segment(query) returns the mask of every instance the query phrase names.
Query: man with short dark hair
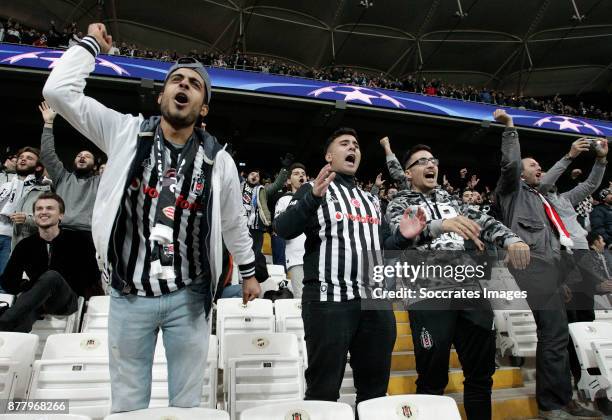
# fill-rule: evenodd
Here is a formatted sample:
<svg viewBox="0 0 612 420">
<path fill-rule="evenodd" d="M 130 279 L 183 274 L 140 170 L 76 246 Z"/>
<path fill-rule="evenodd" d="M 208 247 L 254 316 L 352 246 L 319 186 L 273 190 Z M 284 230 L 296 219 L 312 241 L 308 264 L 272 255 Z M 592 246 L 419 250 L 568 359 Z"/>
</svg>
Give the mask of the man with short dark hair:
<svg viewBox="0 0 612 420">
<path fill-rule="evenodd" d="M 38 196 L 33 205 L 34 218 L 39 233 L 24 239 L 15 247 L 4 272 L 0 277 L 0 286 L 9 293 L 19 295 L 13 305 L 0 318 L 0 331 L 30 332 L 35 321 L 44 314 L 61 315 L 68 315 L 77 311 L 77 300 L 80 295 L 88 300 L 91 296 L 104 294 L 101 285 L 95 259 L 95 251 L 89 241 L 83 241 L 81 233 L 63 229 L 59 226 L 64 214 L 64 201 L 55 193 L 47 192 Z M 93 267 L 89 272 L 82 270 L 81 267 Z M 27 274 L 27 280 L 23 279 L 23 273 Z"/>
<path fill-rule="evenodd" d="M 269 208 L 269 197 L 273 194 L 282 189 L 288 177 L 288 168 L 291 164 L 293 160 L 293 155 L 287 154 L 281 161 L 283 166 L 279 172 L 274 182 L 265 186 L 261 185 L 261 170 L 257 169 L 251 169 L 241 186 L 243 203 L 247 215 L 249 231 L 253 240 L 253 250 L 257 253 L 261 253 L 263 242 L 263 236 L 267 228 L 271 226 L 272 220 Z"/>
<path fill-rule="evenodd" d="M 74 159 L 72 172 L 65 169 L 55 150 L 53 127 L 54 120 L 57 114 L 46 102 L 42 102 L 39 107 L 44 122 L 44 126 L 41 138 L 41 161 L 45 166 L 52 181 L 54 190 L 63 198 L 66 204 L 66 213 L 61 227 L 90 232 L 93 209 L 100 180 L 100 176 L 95 174 L 95 159 L 93 153 L 87 150 L 80 151 Z"/>
<path fill-rule="evenodd" d="M 427 299 L 420 296 L 420 288 L 432 292 L 444 292 L 448 291 L 482 293 L 478 279 L 486 279 L 483 274 L 479 277 L 461 279 L 457 276 L 450 277 L 428 274 L 410 279 L 408 286 L 414 290 L 415 298 L 406 300 L 410 321 L 416 361 L 417 379 L 417 393 L 442 395 L 448 382 L 449 359 L 451 346 L 455 347 L 462 365 L 465 378 L 464 387 L 464 404 L 468 420 L 491 419 L 491 402 L 492 376 L 495 371 L 495 332 L 493 328 L 493 313 L 487 299 L 483 297 L 470 299 Z M 388 204 L 387 215 L 392 233 L 397 230 L 406 212 L 422 211 L 426 219 L 426 227 L 414 241 L 403 241 L 397 249 L 414 249 L 418 252 L 406 253 L 407 263 L 414 265 L 475 268 L 477 255 L 469 255 L 465 252 L 468 247 L 484 250 L 482 241 L 490 245 L 507 249 L 510 261 L 518 268 L 524 267 L 529 257 L 529 248 L 522 240 L 499 221 L 471 207 L 460 204 L 438 185 L 438 160 L 428 145 L 416 145 L 409 151 L 404 166 L 411 189 L 399 191 L 393 201 Z"/>
<path fill-rule="evenodd" d="M 389 302 L 381 302 L 382 307 L 376 310 L 364 310 L 361 302 L 373 297 L 369 286 L 369 275 L 373 265 L 382 265 L 383 229 L 379 203 L 376 197 L 356 186 L 355 177 L 362 156 L 356 132 L 349 128 L 340 128 L 330 136 L 325 145 L 325 158 L 327 165 L 322 168 L 314 182 L 305 184 L 295 193 L 287 209 L 274 220 L 274 229 L 282 237 L 289 240 L 305 233 L 304 273 L 302 308 L 309 368 L 305 372 L 307 387 L 305 399 L 337 401 L 349 352 L 357 392 L 356 403 L 386 395 L 391 365 L 391 355 L 396 335 L 395 320 Z M 419 219 L 406 218 L 393 240 L 416 235 L 424 228 Z"/>
<path fill-rule="evenodd" d="M 260 295 L 261 289 L 254 275 L 254 258 L 241 199 L 236 167 L 231 157 L 217 140 L 195 123 L 208 114 L 212 88 L 210 77 L 202 64 L 188 57 L 180 58 L 169 70 L 157 101 L 162 115 L 147 119 L 114 111 L 83 93 L 88 75 L 94 70 L 97 55 L 110 49 L 112 41 L 103 23 L 90 24 L 87 36 L 57 59 L 43 90 L 46 103 L 108 155 L 107 170 L 101 179 L 93 212 L 92 231 L 97 250 L 110 280 L 109 344 L 112 412 L 130 411 L 149 407 L 152 381 L 151 372 L 158 333 L 161 329 L 168 365 L 168 392 L 170 406 L 193 407 L 200 405 L 209 337 L 208 320 L 217 283 L 222 271 L 222 244 L 226 245 L 240 269 L 243 280 L 243 299 L 245 303 Z"/>
<path fill-rule="evenodd" d="M 285 264 L 289 277 L 294 298 L 301 300 L 304 274 L 303 262 L 304 250 L 304 245 L 306 237 L 303 233 L 296 238 L 285 241 Z M 289 175 L 290 191 L 278 199 L 275 208 L 275 218 L 279 217 L 288 207 L 295 194 L 307 180 L 306 169 L 304 165 L 300 163 L 293 163 L 289 169 Z"/>
</svg>

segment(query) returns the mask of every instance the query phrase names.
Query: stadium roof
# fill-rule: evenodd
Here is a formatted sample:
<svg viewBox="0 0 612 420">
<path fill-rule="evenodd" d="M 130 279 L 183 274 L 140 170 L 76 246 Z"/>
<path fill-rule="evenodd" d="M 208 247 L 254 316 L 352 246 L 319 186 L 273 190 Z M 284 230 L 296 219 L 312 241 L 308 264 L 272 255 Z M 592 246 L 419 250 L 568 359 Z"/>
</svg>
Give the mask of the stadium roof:
<svg viewBox="0 0 612 420">
<path fill-rule="evenodd" d="M 82 28 L 94 20 L 104 21 L 116 39 L 151 48 L 188 51 L 194 48 L 229 53 L 239 44 L 247 53 L 282 58 L 309 67 L 326 67 L 334 64 L 399 76 L 420 70 L 426 78 L 438 77 L 454 82 L 488 86 L 511 92 L 522 91 L 527 95 L 544 95 L 554 93 L 577 93 L 609 90 L 612 77 L 612 1 L 608 0 L 187 0 L 178 1 L 129 0 L 11 0 L 3 2 L 1 13 L 33 26 L 47 28 L 51 19 L 61 24 L 76 20 Z"/>
</svg>

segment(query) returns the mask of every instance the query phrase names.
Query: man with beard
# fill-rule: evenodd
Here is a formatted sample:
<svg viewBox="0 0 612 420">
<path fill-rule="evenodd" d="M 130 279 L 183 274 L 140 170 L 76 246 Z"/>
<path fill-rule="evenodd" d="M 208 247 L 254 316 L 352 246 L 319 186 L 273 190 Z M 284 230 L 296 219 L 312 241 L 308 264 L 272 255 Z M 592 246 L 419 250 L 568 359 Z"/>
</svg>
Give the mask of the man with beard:
<svg viewBox="0 0 612 420">
<path fill-rule="evenodd" d="M 296 238 L 285 241 L 285 263 L 291 282 L 291 288 L 295 299 L 301 299 L 304 274 L 303 263 L 305 235 L 301 234 Z M 307 180 L 305 166 L 300 163 L 294 163 L 289 169 L 289 179 L 291 191 L 279 198 L 276 204 L 274 219 L 278 217 L 288 208 L 289 204 L 293 199 L 294 194 L 298 191 Z"/>
<path fill-rule="evenodd" d="M 283 166 L 273 183 L 266 186 L 260 185 L 261 173 L 260 169 L 254 169 L 249 172 L 242 186 L 242 200 L 247 214 L 249 231 L 253 240 L 253 250 L 257 253 L 261 253 L 264 232 L 271 224 L 271 217 L 268 200 L 273 194 L 282 189 L 287 180 L 288 174 L 287 168 L 291 165 L 293 158 L 292 154 L 287 154 L 281 161 Z"/>
<path fill-rule="evenodd" d="M 362 159 L 356 132 L 349 128 L 340 128 L 329 137 L 324 148 L 326 164 L 313 182 L 305 184 L 295 193 L 286 211 L 274 220 L 274 230 L 283 238 L 291 240 L 305 233 L 304 276 L 302 296 L 302 310 L 308 359 L 308 367 L 305 373 L 307 387 L 305 400 L 337 401 L 349 352 L 357 392 L 356 403 L 386 395 L 391 366 L 391 355 L 396 336 L 395 320 L 390 302 L 381 301 L 378 308 L 362 308 L 373 295 L 369 286 L 371 268 L 382 263 L 383 236 L 386 232 L 377 198 L 356 185 L 355 174 Z M 419 234 L 425 225 L 418 214 L 415 218 L 404 217 L 394 236 L 383 238 L 392 242 L 402 242 Z"/>
<path fill-rule="evenodd" d="M 93 244 L 80 242 L 80 235 L 73 231 L 61 229 L 59 225 L 64 215 L 64 202 L 56 193 L 46 192 L 39 196 L 33 206 L 34 219 L 38 229 L 38 233 L 22 240 L 13 251 L 5 271 L 0 277 L 0 285 L 8 292 L 19 296 L 13 305 L 0 316 L 0 331 L 30 332 L 35 321 L 45 314 L 60 315 L 70 315 L 78 309 L 77 299 L 81 296 L 87 299 L 95 295 L 103 295 L 95 259 Z M 89 259 L 87 266 L 96 271 L 82 271 L 81 266 L 73 263 L 84 259 Z M 23 279 L 23 273 L 27 273 L 27 279 Z"/>
<path fill-rule="evenodd" d="M 9 253 L 21 239 L 36 233 L 37 229 L 32 212 L 32 206 L 37 197 L 43 192 L 50 191 L 51 187 L 43 183 L 41 179 L 43 167 L 39 160 L 40 153 L 38 149 L 30 147 L 24 147 L 17 152 L 16 177 L 0 186 L 0 273 L 4 269 Z M 1 255 L 6 255 L 5 260 Z"/>
<path fill-rule="evenodd" d="M 74 170 L 71 172 L 65 169 L 55 150 L 53 127 L 54 120 L 57 114 L 45 101 L 38 106 L 44 121 L 44 126 L 41 138 L 41 161 L 45 166 L 52 181 L 55 192 L 63 198 L 66 206 L 66 213 L 62 223 L 63 228 L 90 232 L 92 215 L 95 200 L 101 176 L 95 174 L 95 163 L 94 156 L 90 151 L 86 150 L 79 152 L 74 160 Z"/>
<path fill-rule="evenodd" d="M 169 69 L 158 101 L 162 115 L 146 119 L 117 112 L 84 95 L 86 79 L 95 66 L 95 57 L 111 48 L 112 40 L 102 23 L 89 25 L 87 36 L 58 60 L 42 91 L 47 103 L 108 156 L 107 169 L 100 181 L 97 199 L 93 209 L 92 232 L 96 247 L 110 281 L 109 346 L 112 412 L 129 411 L 148 407 L 151 393 L 152 366 L 158 332 L 162 331 L 168 366 L 169 406 L 194 407 L 200 404 L 209 337 L 208 319 L 217 281 L 222 271 L 222 243 L 228 248 L 239 267 L 243 280 L 243 299 L 245 303 L 259 295 L 261 289 L 254 276 L 254 258 L 233 160 L 213 136 L 196 126 L 197 118 L 207 116 L 211 94 L 211 79 L 202 64 L 191 58 L 181 58 Z"/>
<path fill-rule="evenodd" d="M 601 414 L 580 406 L 573 398 L 568 349 L 569 331 L 563 291 L 559 286 L 563 277 L 560 264 L 564 250 L 574 245 L 566 226 L 551 201 L 538 190 L 542 180 L 542 170 L 538 162 L 530 157 L 522 157 L 518 133 L 514 127 L 512 118 L 505 110 L 499 109 L 492 114 L 496 122 L 505 125 L 501 145 L 502 157 L 500 178 L 497 183 L 496 192 L 503 221 L 530 246 L 531 258 L 526 270 L 518 271 L 510 267 L 511 272 L 520 288 L 527 293 L 527 300 L 536 322 L 538 340 L 536 354 L 536 397 L 540 418 L 547 419 L 602 418 Z"/>
<path fill-rule="evenodd" d="M 0 185 L 10 181 L 16 176 L 16 169 L 17 159 L 16 155 L 9 155 L 6 159 L 0 171 Z"/>
</svg>

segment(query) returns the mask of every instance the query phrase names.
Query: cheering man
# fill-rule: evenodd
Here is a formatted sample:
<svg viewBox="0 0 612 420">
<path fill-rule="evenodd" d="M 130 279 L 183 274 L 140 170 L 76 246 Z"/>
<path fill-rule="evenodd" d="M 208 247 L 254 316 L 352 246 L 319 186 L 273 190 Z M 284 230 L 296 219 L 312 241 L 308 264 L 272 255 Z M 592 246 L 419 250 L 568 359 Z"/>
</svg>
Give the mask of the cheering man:
<svg viewBox="0 0 612 420">
<path fill-rule="evenodd" d="M 456 348 L 464 373 L 464 404 L 468 420 L 491 419 L 491 391 L 495 369 L 495 332 L 493 328 L 493 313 L 486 299 L 415 299 L 409 301 L 410 324 L 415 347 L 416 369 L 418 373 L 417 393 L 442 395 L 448 382 L 448 373 L 451 344 Z M 427 226 L 413 243 L 406 242 L 400 249 L 416 248 L 420 252 L 409 253 L 412 265 L 418 266 L 420 262 L 430 266 L 474 266 L 476 261 L 466 254 L 466 241 L 470 241 L 482 250 L 483 246 L 481 240 L 508 250 L 510 260 L 516 267 L 525 268 L 529 255 L 529 248 L 521 239 L 500 222 L 482 212 L 460 205 L 444 190 L 438 187 L 438 159 L 434 157 L 430 148 L 425 145 L 416 145 L 408 153 L 405 160 L 405 167 L 410 189 L 399 191 L 386 210 L 392 231 L 397 230 L 406 212 L 421 209 L 426 216 Z M 462 291 L 482 292 L 477 279 L 428 275 L 410 281 L 416 292 L 421 288 L 431 291 Z"/>
<path fill-rule="evenodd" d="M 222 264 L 222 242 L 226 245 L 239 266 L 243 279 L 243 298 L 245 302 L 259 295 L 261 289 L 254 276 L 254 260 L 234 162 L 215 138 L 196 126 L 196 120 L 207 115 L 211 94 L 211 81 L 202 64 L 190 58 L 181 59 L 168 71 L 162 91 L 158 98 L 162 115 L 148 119 L 119 113 L 84 95 L 86 79 L 94 68 L 97 54 L 110 50 L 112 40 L 102 23 L 89 25 L 87 36 L 58 60 L 43 89 L 43 95 L 50 106 L 108 155 L 107 169 L 101 179 L 93 214 L 93 238 L 110 280 L 109 346 L 112 401 L 112 412 L 129 411 L 148 407 L 151 389 L 151 371 L 158 330 L 162 331 L 168 366 L 169 401 L 171 406 L 194 407 L 200 404 L 209 336 L 207 318 Z"/>
<path fill-rule="evenodd" d="M 306 237 L 304 258 L 304 278 L 302 296 L 302 314 L 308 358 L 306 399 L 336 401 L 338 397 L 349 350 L 357 395 L 356 403 L 386 395 L 391 365 L 391 355 L 396 336 L 395 320 L 389 304 L 380 310 L 362 310 L 361 300 L 370 297 L 368 286 L 371 264 L 382 265 L 383 229 L 378 199 L 356 186 L 354 176 L 362 159 L 356 132 L 349 128 L 340 128 L 330 136 L 325 145 L 325 158 L 327 162 L 313 183 L 304 184 L 294 195 L 286 210 L 275 219 L 273 225 L 276 232 L 286 239 L 293 239 L 304 233 Z M 405 217 L 395 235 L 385 239 L 396 241 L 417 236 L 425 225 L 418 217 L 411 218 Z"/>
<path fill-rule="evenodd" d="M 531 254 L 530 264 L 522 272 L 509 268 L 520 288 L 527 292 L 527 299 L 536 323 L 538 340 L 536 355 L 536 398 L 542 419 L 601 418 L 601 414 L 584 408 L 572 400 L 573 391 L 571 383 L 569 357 L 567 349 L 569 336 L 568 323 L 563 297 L 559 286 L 562 275 L 559 266 L 563 250 L 574 245 L 566 226 L 553 205 L 538 189 L 542 179 L 542 171 L 538 162 L 531 157 L 522 158 L 518 132 L 514 127 L 512 117 L 499 108 L 493 116 L 496 121 L 505 125 L 501 147 L 502 154 L 501 175 L 496 188 L 496 192 L 504 222 L 529 245 Z"/>
</svg>

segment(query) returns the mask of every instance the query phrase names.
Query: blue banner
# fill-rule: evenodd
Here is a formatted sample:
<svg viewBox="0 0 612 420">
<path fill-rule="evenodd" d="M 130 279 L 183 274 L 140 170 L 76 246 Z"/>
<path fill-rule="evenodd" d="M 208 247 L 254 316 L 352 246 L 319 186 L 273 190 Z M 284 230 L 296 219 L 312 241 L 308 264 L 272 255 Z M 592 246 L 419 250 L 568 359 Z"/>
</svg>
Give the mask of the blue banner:
<svg viewBox="0 0 612 420">
<path fill-rule="evenodd" d="M 474 102 L 382 89 L 361 87 L 301 78 L 219 68 L 209 68 L 214 88 L 225 88 L 331 101 L 342 100 L 352 104 L 416 112 L 481 121 L 492 120 L 492 113 L 498 106 Z M 550 114 L 504 107 L 513 118 L 516 126 L 558 131 L 589 136 L 612 136 L 612 122 Z M 118 56 L 103 55 L 96 57 L 95 75 L 163 81 L 166 73 L 172 63 Z M 0 66 L 12 66 L 43 69 L 52 69 L 56 60 L 60 58 L 64 51 L 22 45 L 0 44 Z"/>
</svg>

